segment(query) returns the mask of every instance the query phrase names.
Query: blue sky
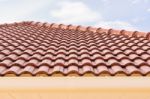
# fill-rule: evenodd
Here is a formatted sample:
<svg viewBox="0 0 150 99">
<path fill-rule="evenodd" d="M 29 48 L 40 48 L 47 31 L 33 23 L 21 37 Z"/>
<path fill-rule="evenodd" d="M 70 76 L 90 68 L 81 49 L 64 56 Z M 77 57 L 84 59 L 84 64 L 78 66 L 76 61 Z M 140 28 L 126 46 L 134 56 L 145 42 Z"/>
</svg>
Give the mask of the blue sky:
<svg viewBox="0 0 150 99">
<path fill-rule="evenodd" d="M 107 28 L 123 29 L 132 30 L 144 31 L 146 32 L 150 31 L 150 0 L 0 0 L 0 23 L 8 23 L 24 21 L 36 21 L 54 23 L 60 23 L 69 24 L 80 25 L 91 26 Z"/>
</svg>

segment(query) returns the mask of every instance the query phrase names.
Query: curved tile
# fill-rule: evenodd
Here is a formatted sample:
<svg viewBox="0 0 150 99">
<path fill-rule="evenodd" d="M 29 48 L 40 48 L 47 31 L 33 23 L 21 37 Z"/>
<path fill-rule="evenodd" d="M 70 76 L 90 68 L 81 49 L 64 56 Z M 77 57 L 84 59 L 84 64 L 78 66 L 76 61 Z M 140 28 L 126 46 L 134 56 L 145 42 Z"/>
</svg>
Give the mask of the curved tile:
<svg viewBox="0 0 150 99">
<path fill-rule="evenodd" d="M 73 66 L 70 66 L 67 68 L 65 73 L 67 74 L 76 73 L 78 74 L 79 73 L 79 69 L 78 66 L 71 65 Z"/>
<path fill-rule="evenodd" d="M 125 68 L 123 68 L 120 66 L 112 66 L 111 69 L 113 72 L 113 74 L 122 73 L 126 74 L 126 73 L 124 69 Z"/>
<path fill-rule="evenodd" d="M 64 67 L 60 66 L 55 66 L 55 68 L 54 66 L 50 72 L 52 73 L 50 74 L 59 73 L 64 73 Z"/>
<path fill-rule="evenodd" d="M 128 66 L 127 65 L 126 70 L 129 76 L 130 75 L 134 73 L 141 73 L 138 68 L 137 68 L 134 66 Z"/>
<path fill-rule="evenodd" d="M 39 60 L 41 60 L 42 55 L 40 54 L 34 54 L 28 59 L 30 60 L 34 59 Z"/>
<path fill-rule="evenodd" d="M 83 59 L 83 61 L 82 59 L 80 63 L 79 61 L 79 65 L 82 66 L 89 65 L 87 66 L 92 66 L 92 61 L 88 59 Z"/>
<path fill-rule="evenodd" d="M 73 65 L 77 65 L 77 67 L 79 63 L 77 59 L 70 59 L 69 61 L 68 59 L 67 66 Z"/>
<path fill-rule="evenodd" d="M 97 70 L 97 74 L 102 74 L 105 73 L 103 74 L 107 73 L 110 74 L 109 69 L 108 70 L 107 66 L 99 66 L 95 69 Z"/>
<path fill-rule="evenodd" d="M 55 60 L 60 59 L 66 59 L 66 55 L 64 54 L 58 54 L 57 56 L 56 54 Z"/>
<path fill-rule="evenodd" d="M 24 64 L 26 65 L 24 66 L 31 66 L 38 67 L 38 65 L 39 61 L 36 59 L 32 59 L 30 60 Z"/>
<path fill-rule="evenodd" d="M 40 67 L 44 65 L 47 66 L 52 67 L 53 63 L 52 65 L 52 60 L 48 59 L 44 59 L 40 62 L 39 62 L 38 66 L 40 66 Z"/>
<path fill-rule="evenodd" d="M 2 75 L 2 73 L 6 70 L 8 69 L 4 66 L 0 66 L 0 75 Z"/>
<path fill-rule="evenodd" d="M 115 59 L 109 59 L 107 62 L 108 67 L 109 66 L 120 65 L 118 61 Z"/>
<path fill-rule="evenodd" d="M 12 52 L 9 50 L 5 50 L 7 49 L 3 50 L 0 52 L 1 53 L 5 55 L 8 55 Z"/>
<path fill-rule="evenodd" d="M 29 60 L 30 56 L 29 54 L 25 53 L 26 54 L 22 54 L 18 57 L 18 61 L 20 59 L 26 60 Z"/>
<path fill-rule="evenodd" d="M 86 59 L 90 59 L 90 55 L 88 54 L 84 54 L 80 55 L 80 58 L 81 60 Z"/>
<path fill-rule="evenodd" d="M 9 58 L 14 61 L 15 60 L 18 58 L 18 55 L 14 54 L 11 54 L 9 55 L 4 59 Z"/>
<path fill-rule="evenodd" d="M 106 62 L 102 59 L 96 59 L 95 61 L 94 59 L 93 66 L 104 65 L 108 65 L 106 63 L 108 62 Z"/>
<path fill-rule="evenodd" d="M 86 66 L 86 65 L 82 67 L 82 74 L 89 73 L 87 72 L 91 73 L 94 73 L 94 71 L 93 67 L 89 66 Z"/>
<path fill-rule="evenodd" d="M 49 70 L 50 67 L 48 66 L 43 65 L 41 66 L 34 71 L 33 74 L 35 74 L 35 75 L 43 73 L 44 74 L 48 74 Z"/>
<path fill-rule="evenodd" d="M 130 54 L 129 57 L 129 59 L 133 60 L 137 58 L 141 58 L 136 54 Z"/>
<path fill-rule="evenodd" d="M 0 66 L 4 66 L 9 67 L 12 63 L 13 61 L 10 59 L 7 59 L 3 60 L 1 63 L 0 61 Z"/>
<path fill-rule="evenodd" d="M 141 57 L 141 59 L 146 60 L 150 59 L 150 55 L 148 54 L 142 54 Z"/>
<path fill-rule="evenodd" d="M 135 59 L 134 62 L 136 66 L 139 66 L 148 65 L 144 60 L 140 59 Z"/>
<path fill-rule="evenodd" d="M 116 56 L 115 58 L 113 54 L 106 54 L 104 57 L 105 61 L 106 60 L 116 59 L 117 61 Z"/>
<path fill-rule="evenodd" d="M 18 75 L 18 72 L 22 69 L 18 66 L 13 66 L 3 72 L 2 74 L 13 74 Z"/>
<path fill-rule="evenodd" d="M 116 55 L 116 58 L 119 60 L 126 59 L 130 58 L 123 53 L 120 54 Z"/>
<path fill-rule="evenodd" d="M 89 59 L 91 58 L 93 60 L 100 59 L 104 59 L 104 56 L 103 56 L 99 54 L 96 54 L 92 55 Z"/>
<path fill-rule="evenodd" d="M 124 66 L 134 65 L 134 64 L 131 60 L 127 59 L 122 59 L 120 62 L 121 65 Z"/>
<path fill-rule="evenodd" d="M 141 66 L 140 68 L 144 75 L 145 73 L 145 75 L 149 73 L 150 73 L 150 67 L 148 66 Z"/>
<path fill-rule="evenodd" d="M 23 59 L 19 59 L 15 61 L 10 65 L 13 66 L 17 66 L 24 67 L 26 65 L 24 65 L 26 61 Z"/>
<path fill-rule="evenodd" d="M 35 69 L 35 67 L 33 66 L 26 66 L 26 67 L 21 69 L 18 74 L 22 75 L 20 74 L 27 74 L 25 73 L 30 74 L 32 75 Z"/>
<path fill-rule="evenodd" d="M 0 53 L 0 60 L 3 60 L 5 57 L 5 55 Z"/>
<path fill-rule="evenodd" d="M 142 55 L 140 54 L 145 53 L 145 51 L 141 49 L 137 49 L 139 50 L 136 50 L 136 52 L 138 55 Z"/>
<path fill-rule="evenodd" d="M 18 49 L 15 50 L 11 53 L 14 54 L 21 55 L 22 53 L 22 51 Z"/>
<path fill-rule="evenodd" d="M 61 59 L 57 60 L 54 62 L 55 67 L 56 66 L 58 65 L 62 66 L 66 66 L 67 63 L 65 63 L 65 60 Z"/>
</svg>

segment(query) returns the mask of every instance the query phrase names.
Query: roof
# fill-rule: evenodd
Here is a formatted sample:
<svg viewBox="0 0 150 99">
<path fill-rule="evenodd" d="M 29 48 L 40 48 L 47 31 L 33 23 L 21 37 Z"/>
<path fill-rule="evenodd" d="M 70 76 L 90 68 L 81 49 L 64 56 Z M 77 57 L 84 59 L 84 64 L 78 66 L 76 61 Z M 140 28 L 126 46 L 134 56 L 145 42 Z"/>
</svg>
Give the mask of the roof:
<svg viewBox="0 0 150 99">
<path fill-rule="evenodd" d="M 35 22 L 25 21 L 27 22 L 23 22 L 8 24 L 4 24 L 0 25 L 0 75 L 4 76 L 8 74 L 13 74 L 17 76 L 21 76 L 23 74 L 29 74 L 33 76 L 40 74 L 44 74 L 48 76 L 52 76 L 55 74 L 61 74 L 65 76 L 70 76 L 68 75 L 75 74 L 81 76 L 88 74 L 95 76 L 101 76 L 107 74 L 110 76 L 115 76 L 119 74 L 122 74 L 126 76 L 131 76 L 135 74 L 138 74 L 142 76 L 147 76 L 150 72 L 150 33 L 146 33 L 142 32 L 134 31 L 119 30 L 98 28 L 91 27 L 77 26 L 60 24 Z"/>
</svg>

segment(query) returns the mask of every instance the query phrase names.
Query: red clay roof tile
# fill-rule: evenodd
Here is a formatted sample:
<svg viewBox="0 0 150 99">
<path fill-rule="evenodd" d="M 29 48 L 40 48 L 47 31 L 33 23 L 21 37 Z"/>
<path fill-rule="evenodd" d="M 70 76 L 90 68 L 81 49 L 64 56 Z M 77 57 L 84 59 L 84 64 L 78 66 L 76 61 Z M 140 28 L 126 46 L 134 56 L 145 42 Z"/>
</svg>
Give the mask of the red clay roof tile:
<svg viewBox="0 0 150 99">
<path fill-rule="evenodd" d="M 24 22 L 9 24 L 4 24 L 0 25 L 0 75 L 4 76 L 7 74 L 14 74 L 18 76 L 22 74 L 29 74 L 33 75 L 44 74 L 51 76 L 51 75 L 59 73 L 65 76 L 70 75 L 68 74 L 74 73 L 81 76 L 87 73 L 91 73 L 96 76 L 106 74 L 108 74 L 113 76 L 123 72 L 125 75 L 129 76 L 135 73 L 139 73 L 142 77 L 150 73 L 150 32 L 148 33 L 133 31 L 120 30 L 97 28 L 91 27 L 75 26 L 71 25 L 42 23 L 40 22 L 30 22 L 26 21 L 28 22 Z"/>
</svg>

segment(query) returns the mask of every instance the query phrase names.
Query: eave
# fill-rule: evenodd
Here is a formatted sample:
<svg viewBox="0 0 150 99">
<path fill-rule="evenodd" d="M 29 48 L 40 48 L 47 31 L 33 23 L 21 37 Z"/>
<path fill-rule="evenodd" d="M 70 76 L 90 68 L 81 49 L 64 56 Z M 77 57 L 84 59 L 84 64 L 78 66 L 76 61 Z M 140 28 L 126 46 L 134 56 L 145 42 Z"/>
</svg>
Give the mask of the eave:
<svg viewBox="0 0 150 99">
<path fill-rule="evenodd" d="M 0 97 L 3 97 L 3 99 L 29 99 L 27 98 L 36 99 L 50 99 L 48 98 L 57 99 L 59 98 L 64 99 L 82 99 L 80 98 L 87 99 L 98 99 L 100 98 L 105 99 L 132 99 L 149 99 L 150 97 L 150 81 L 149 77 L 4 77 L 0 79 Z"/>
</svg>

